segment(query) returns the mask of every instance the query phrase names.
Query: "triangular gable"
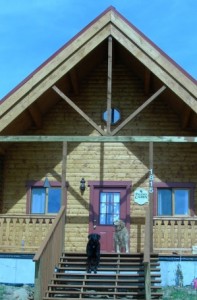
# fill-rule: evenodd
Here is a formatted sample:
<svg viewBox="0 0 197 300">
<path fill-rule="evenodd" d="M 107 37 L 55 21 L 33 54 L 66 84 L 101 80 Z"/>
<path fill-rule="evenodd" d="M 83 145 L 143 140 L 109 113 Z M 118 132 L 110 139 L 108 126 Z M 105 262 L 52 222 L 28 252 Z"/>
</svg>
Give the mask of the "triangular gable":
<svg viewBox="0 0 197 300">
<path fill-rule="evenodd" d="M 110 7 L 105 11 L 66 44 L 34 72 L 27 77 L 15 90 L 2 99 L 0 114 L 0 131 L 4 128 L 35 101 L 47 90 L 53 86 L 58 80 L 68 72 L 109 36 L 111 36 L 144 65 L 157 77 L 195 112 L 197 113 L 197 88 L 196 81 L 192 78 L 176 64 L 136 28 L 131 24 L 112 7 Z"/>
</svg>

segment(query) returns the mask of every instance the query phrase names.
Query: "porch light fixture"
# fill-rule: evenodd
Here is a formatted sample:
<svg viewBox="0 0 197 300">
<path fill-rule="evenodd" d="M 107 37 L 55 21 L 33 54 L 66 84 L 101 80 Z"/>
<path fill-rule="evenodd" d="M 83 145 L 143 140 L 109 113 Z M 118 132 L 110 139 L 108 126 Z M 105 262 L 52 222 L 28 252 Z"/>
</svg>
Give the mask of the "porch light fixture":
<svg viewBox="0 0 197 300">
<path fill-rule="evenodd" d="M 83 191 L 85 190 L 86 186 L 85 187 L 85 182 L 86 182 L 84 178 L 82 178 L 80 182 L 80 190 Z"/>
<path fill-rule="evenodd" d="M 46 177 L 44 181 L 44 185 L 42 185 L 46 188 L 50 188 L 50 183 L 47 177 Z"/>
</svg>

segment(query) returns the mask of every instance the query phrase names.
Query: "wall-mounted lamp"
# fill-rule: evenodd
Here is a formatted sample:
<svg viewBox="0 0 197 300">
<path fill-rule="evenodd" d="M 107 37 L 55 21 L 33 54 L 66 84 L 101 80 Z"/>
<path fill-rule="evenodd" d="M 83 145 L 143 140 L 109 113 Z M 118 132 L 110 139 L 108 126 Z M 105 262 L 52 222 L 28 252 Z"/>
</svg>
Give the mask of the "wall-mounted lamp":
<svg viewBox="0 0 197 300">
<path fill-rule="evenodd" d="M 82 178 L 80 182 L 80 189 L 81 191 L 85 191 L 86 185 L 85 187 L 85 182 L 86 182 L 84 178 Z"/>
</svg>

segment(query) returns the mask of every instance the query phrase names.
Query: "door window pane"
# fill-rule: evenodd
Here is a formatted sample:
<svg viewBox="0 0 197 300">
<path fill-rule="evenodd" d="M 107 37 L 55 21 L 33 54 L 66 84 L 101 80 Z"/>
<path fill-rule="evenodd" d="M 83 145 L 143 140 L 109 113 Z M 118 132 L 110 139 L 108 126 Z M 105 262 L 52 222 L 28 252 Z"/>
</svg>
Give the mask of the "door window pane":
<svg viewBox="0 0 197 300">
<path fill-rule="evenodd" d="M 100 204 L 99 206 L 100 210 L 99 223 L 102 225 L 112 225 L 115 220 L 118 219 L 119 219 L 120 213 L 120 193 L 116 192 L 115 193 L 111 192 L 101 192 L 100 195 Z"/>
</svg>

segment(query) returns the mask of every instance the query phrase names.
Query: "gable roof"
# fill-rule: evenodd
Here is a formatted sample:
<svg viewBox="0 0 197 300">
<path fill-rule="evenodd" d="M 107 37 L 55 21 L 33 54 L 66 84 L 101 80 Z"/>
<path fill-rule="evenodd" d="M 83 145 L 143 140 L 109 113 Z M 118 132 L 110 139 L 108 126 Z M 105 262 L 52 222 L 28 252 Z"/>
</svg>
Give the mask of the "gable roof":
<svg viewBox="0 0 197 300">
<path fill-rule="evenodd" d="M 125 19 L 121 14 L 116 11 L 114 7 L 110 7 L 105 11 L 54 54 L 48 60 L 32 73 L 20 84 L 6 96 L 2 99 L 0 107 L 0 131 L 2 132 L 19 116 L 27 109 L 36 102 L 36 100 L 48 90 L 66 74 L 69 73 L 71 77 L 76 75 L 74 69 L 84 61 L 95 51 L 100 51 L 97 60 L 102 59 L 105 51 L 104 43 L 109 36 L 113 38 L 117 45 L 119 54 L 126 65 L 135 65 L 143 67 L 143 71 L 138 72 L 149 72 L 158 80 L 168 87 L 174 98 L 172 105 L 178 100 L 184 103 L 190 110 L 189 114 L 196 115 L 197 111 L 197 88 L 196 81 L 145 36 L 134 26 Z M 197 129 L 197 121 L 195 117 L 193 122 Z M 83 72 L 88 72 L 88 68 L 86 65 Z M 31 108 L 31 114 L 34 114 Z M 77 90 L 77 86 L 74 88 Z M 184 110 L 182 107 L 180 110 Z M 39 122 L 38 118 L 36 122 Z"/>
</svg>

